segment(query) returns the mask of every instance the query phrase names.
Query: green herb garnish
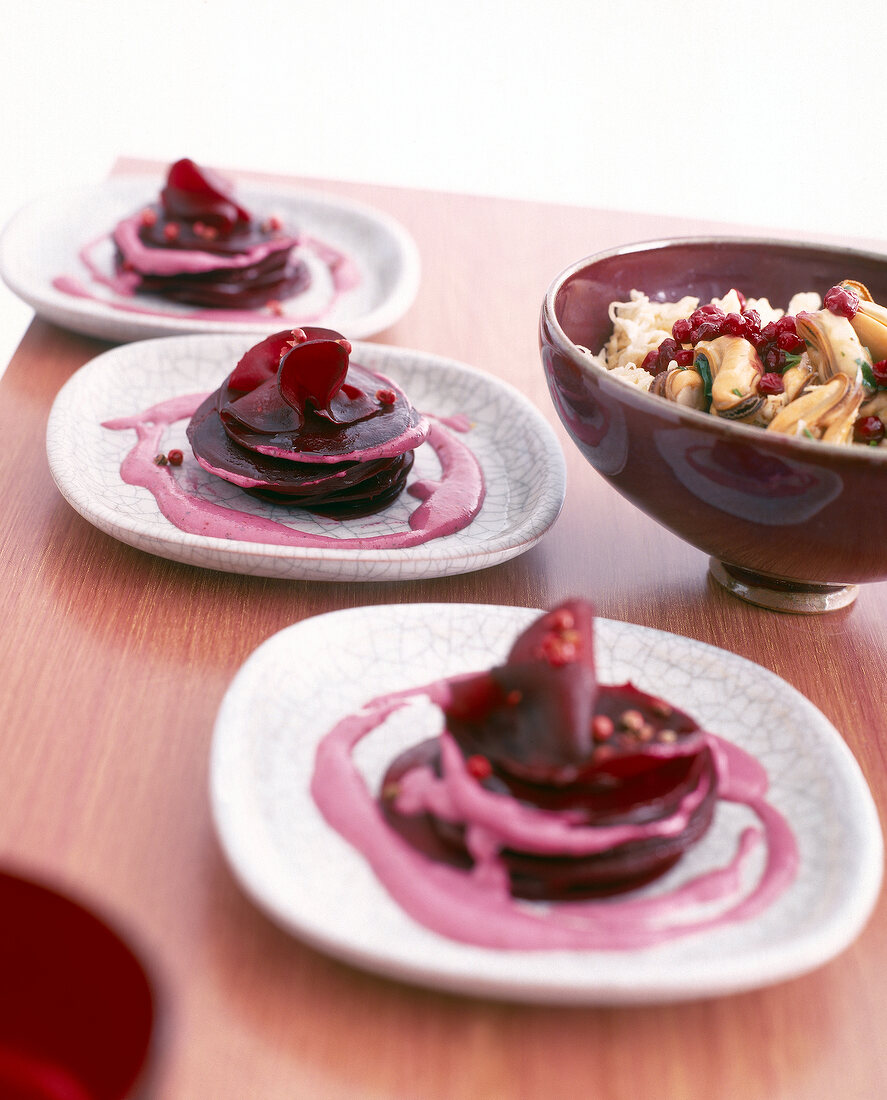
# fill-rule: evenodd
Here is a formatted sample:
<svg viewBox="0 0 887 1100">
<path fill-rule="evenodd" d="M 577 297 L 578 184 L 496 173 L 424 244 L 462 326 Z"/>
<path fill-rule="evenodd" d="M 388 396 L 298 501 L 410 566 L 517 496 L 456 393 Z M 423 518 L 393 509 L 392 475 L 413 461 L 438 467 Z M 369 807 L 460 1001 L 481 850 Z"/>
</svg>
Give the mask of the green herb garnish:
<svg viewBox="0 0 887 1100">
<path fill-rule="evenodd" d="M 705 397 L 704 411 L 708 412 L 710 408 L 712 395 L 712 377 L 709 363 L 704 354 L 697 353 L 696 359 L 694 363 L 695 368 L 702 378 L 704 385 L 704 399 Z"/>
<path fill-rule="evenodd" d="M 797 366 L 801 359 L 802 354 L 794 353 L 785 353 L 785 366 L 783 369 L 783 373 L 787 370 L 796 366 Z"/>
<path fill-rule="evenodd" d="M 855 363 L 860 367 L 865 384 L 870 388 L 873 389 L 877 388 L 877 384 L 871 367 L 865 360 L 857 359 Z"/>
</svg>

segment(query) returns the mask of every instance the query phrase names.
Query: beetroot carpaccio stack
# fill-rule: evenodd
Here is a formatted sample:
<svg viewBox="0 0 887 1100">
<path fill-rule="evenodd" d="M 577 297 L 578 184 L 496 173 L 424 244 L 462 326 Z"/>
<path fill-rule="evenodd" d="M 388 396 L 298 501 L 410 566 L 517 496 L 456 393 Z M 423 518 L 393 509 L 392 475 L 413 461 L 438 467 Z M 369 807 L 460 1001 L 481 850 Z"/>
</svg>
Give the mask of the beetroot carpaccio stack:
<svg viewBox="0 0 887 1100">
<path fill-rule="evenodd" d="M 390 765 L 382 783 L 380 803 L 387 822 L 415 848 L 433 860 L 464 868 L 477 867 L 495 855 L 507 872 L 513 897 L 558 901 L 616 893 L 636 887 L 664 873 L 709 829 L 717 797 L 718 776 L 707 736 L 686 713 L 627 684 L 606 687 L 597 683 L 593 654 L 593 615 L 588 603 L 571 600 L 537 620 L 516 641 L 503 666 L 446 681 L 442 707 L 446 720 L 443 734 L 407 750 Z"/>
<path fill-rule="evenodd" d="M 307 265 L 293 253 L 300 239 L 273 214 L 258 221 L 236 198 L 230 185 L 223 178 L 185 158 L 171 165 L 159 201 L 122 220 L 113 231 L 118 274 L 133 279 L 133 289 L 189 305 L 213 308 L 249 310 L 278 305 L 280 301 L 305 290 L 311 282 Z"/>
<path fill-rule="evenodd" d="M 427 438 L 431 426 L 393 381 L 350 360 L 351 344 L 336 331 L 309 326 L 274 333 L 246 352 L 226 381 L 199 406 L 186 431 L 197 461 L 204 469 L 252 493 L 327 516 L 345 518 L 376 513 L 396 499 L 405 486 L 416 448 Z"/>
</svg>

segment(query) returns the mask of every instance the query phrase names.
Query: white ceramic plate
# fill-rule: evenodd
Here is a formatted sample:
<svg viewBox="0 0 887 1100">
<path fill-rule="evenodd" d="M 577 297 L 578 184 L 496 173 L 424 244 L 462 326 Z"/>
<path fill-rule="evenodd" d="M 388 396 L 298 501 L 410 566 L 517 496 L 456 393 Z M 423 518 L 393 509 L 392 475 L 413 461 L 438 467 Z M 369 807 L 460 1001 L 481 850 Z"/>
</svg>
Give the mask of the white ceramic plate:
<svg viewBox="0 0 887 1100">
<path fill-rule="evenodd" d="M 285 222 L 349 255 L 360 273 L 360 284 L 334 300 L 328 271 L 307 250 L 302 253 L 315 275 L 311 288 L 288 303 L 284 322 L 269 313 L 267 320 L 207 319 L 195 316 L 199 311 L 149 296 L 123 297 L 93 281 L 78 254 L 84 246 L 110 232 L 119 220 L 157 198 L 163 179 L 147 175 L 115 177 L 91 189 L 43 197 L 17 213 L 0 236 L 0 274 L 11 289 L 46 319 L 77 332 L 117 342 L 180 333 L 211 332 L 269 333 L 299 321 L 332 327 L 353 339 L 375 334 L 398 320 L 413 302 L 419 282 L 419 256 L 412 238 L 395 219 L 368 207 L 317 192 L 245 183 L 237 189 L 238 198 L 257 215 L 277 213 Z M 56 288 L 52 282 L 61 275 L 73 278 L 101 300 L 75 296 Z M 109 240 L 95 249 L 95 260 L 110 273 L 113 249 Z"/>
<path fill-rule="evenodd" d="M 102 354 L 75 373 L 58 394 L 49 419 L 46 439 L 50 468 L 59 489 L 75 509 L 101 530 L 142 550 L 179 561 L 215 569 L 264 576 L 318 580 L 399 580 L 463 573 L 497 564 L 526 551 L 540 539 L 558 516 L 565 495 L 564 457 L 553 431 L 538 411 L 513 387 L 461 363 L 418 352 L 373 344 L 354 344 L 353 359 L 392 378 L 402 386 L 417 408 L 440 416 L 467 415 L 474 426 L 461 437 L 482 465 L 487 495 L 475 520 L 461 531 L 408 549 L 312 548 L 247 542 L 183 532 L 165 518 L 149 490 L 123 482 L 119 464 L 136 443 L 135 431 L 102 428 L 107 420 L 137 414 L 168 398 L 216 389 L 254 340 L 250 337 L 205 335 L 176 337 L 127 344 Z M 169 427 L 160 449 L 181 448 L 187 458 L 176 474 L 199 496 L 230 509 L 286 523 L 300 531 L 342 539 L 364 538 L 407 530 L 408 517 L 418 502 L 406 493 L 380 514 L 350 521 L 330 520 L 257 500 L 202 469 L 190 453 L 184 419 Z M 417 450 L 411 480 L 438 475 L 439 463 L 427 443 Z"/>
<path fill-rule="evenodd" d="M 837 732 L 810 702 L 774 674 L 734 654 L 682 637 L 621 622 L 597 619 L 596 651 L 601 682 L 632 682 L 690 712 L 702 725 L 751 751 L 766 767 L 771 785 L 767 800 L 788 819 L 800 847 L 800 869 L 792 886 L 758 917 L 637 951 L 494 951 L 449 940 L 415 923 L 387 895 L 362 857 L 321 818 L 309 791 L 316 745 L 337 721 L 380 694 L 501 662 L 516 635 L 539 613 L 528 609 L 475 605 L 411 605 L 352 608 L 309 619 L 272 636 L 249 658 L 226 693 L 215 727 L 210 774 L 212 809 L 223 848 L 244 889 L 277 922 L 312 945 L 357 966 L 411 982 L 462 992 L 525 1001 L 597 1004 L 656 1002 L 718 995 L 773 983 L 808 971 L 836 955 L 858 935 L 875 902 L 880 885 L 883 847 L 876 811 L 857 764 Z M 436 732 L 439 715 L 427 707 L 428 730 L 417 717 L 403 729 L 371 734 L 354 757 L 373 790 L 389 762 L 402 748 Z M 669 874 L 676 883 L 730 857 L 736 837 L 738 808 L 720 802 L 712 830 Z"/>
</svg>

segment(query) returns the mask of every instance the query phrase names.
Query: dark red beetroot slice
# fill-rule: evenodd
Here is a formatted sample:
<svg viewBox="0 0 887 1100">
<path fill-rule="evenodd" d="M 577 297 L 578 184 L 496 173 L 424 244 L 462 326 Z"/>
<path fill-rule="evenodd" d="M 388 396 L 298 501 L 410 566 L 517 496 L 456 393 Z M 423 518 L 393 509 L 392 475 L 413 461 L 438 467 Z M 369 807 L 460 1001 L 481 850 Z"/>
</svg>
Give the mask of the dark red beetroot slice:
<svg viewBox="0 0 887 1100">
<path fill-rule="evenodd" d="M 273 254 L 249 267 L 236 269 L 224 268 L 196 274 L 186 273 L 169 276 L 142 276 L 139 288 L 141 292 L 155 294 L 167 300 L 204 308 L 252 310 L 265 308 L 271 303 L 294 296 L 307 288 L 311 280 L 310 271 L 302 260 L 292 261 L 285 250 Z"/>
<path fill-rule="evenodd" d="M 223 385 L 219 395 L 219 412 L 226 430 L 233 440 L 247 449 L 277 457 L 291 457 L 299 461 L 361 460 L 363 455 L 384 446 L 396 452 L 417 447 L 427 436 L 430 424 L 411 404 L 405 394 L 390 381 L 351 362 L 345 383 L 331 401 L 328 414 L 319 414 L 309 404 L 302 417 L 283 401 L 256 409 L 252 393 L 241 397 Z M 394 396 L 393 403 L 383 403 L 375 394 L 380 388 L 386 391 L 386 397 Z"/>
<path fill-rule="evenodd" d="M 515 642 L 505 666 L 450 682 L 452 701 L 446 708 L 446 725 L 466 757 L 484 756 L 490 773 L 482 785 L 543 810 L 575 810 L 586 825 L 642 824 L 668 817 L 701 782 L 709 789 L 680 834 L 664 838 L 641 838 L 595 856 L 550 858 L 528 853 L 503 853 L 515 896 L 555 899 L 624 889 L 651 879 L 666 870 L 709 826 L 716 797 L 714 764 L 703 733 L 688 715 L 628 685 L 598 688 L 594 672 L 591 607 L 576 600 L 540 618 Z M 428 855 L 466 866 L 468 858 L 462 843 L 462 827 L 425 815 L 416 821 L 403 818 L 382 799 L 389 821 Z M 390 786 L 409 766 L 412 749 L 393 763 L 382 787 Z M 422 759 L 440 773 L 437 742 L 429 742 Z"/>
<path fill-rule="evenodd" d="M 401 490 L 412 461 L 412 455 L 361 463 L 317 464 L 297 463 L 256 454 L 240 447 L 226 435 L 215 408 L 216 394 L 211 394 L 194 414 L 187 430 L 188 438 L 196 456 L 203 466 L 220 477 L 246 488 L 262 490 L 262 494 L 292 505 L 320 511 L 332 507 L 333 515 L 364 515 L 382 508 Z"/>
<path fill-rule="evenodd" d="M 282 330 L 271 335 L 249 349 L 241 358 L 227 381 L 228 391 L 248 392 L 265 382 L 277 377 L 282 357 L 297 344 L 309 340 L 342 340 L 341 335 L 333 330 L 314 326 L 306 326 L 302 328 L 293 328 Z"/>
<path fill-rule="evenodd" d="M 538 619 L 514 644 L 505 665 L 466 681 L 451 684 L 452 700 L 446 709 L 447 725 L 466 755 L 483 754 L 504 770 L 537 782 L 553 783 L 573 781 L 577 768 L 587 764 L 592 748 L 591 722 L 597 693 L 593 651 L 593 617 L 589 606 L 579 601 L 572 601 Z"/>
<path fill-rule="evenodd" d="M 278 371 L 277 380 L 280 396 L 289 406 L 303 415 L 309 402 L 317 412 L 328 412 L 332 400 L 341 388 L 348 370 L 351 344 L 343 339 L 309 339 L 296 344 L 284 352 Z"/>
<path fill-rule="evenodd" d="M 167 214 L 174 218 L 197 220 L 229 230 L 237 222 L 251 222 L 250 213 L 236 201 L 230 184 L 210 170 L 201 168 L 187 157 L 174 163 L 170 168 L 165 186 L 161 192 L 161 199 Z"/>
<path fill-rule="evenodd" d="M 682 793 L 694 788 L 701 782 L 708 782 L 707 791 L 682 831 L 676 835 L 638 839 L 596 854 L 578 857 L 542 855 L 506 849 L 500 853 L 510 878 L 510 891 L 513 896 L 532 900 L 561 901 L 609 895 L 640 887 L 663 874 L 673 866 L 684 852 L 702 837 L 711 823 L 717 795 L 713 761 L 708 749 L 691 759 L 691 768 L 680 788 Z M 383 779 L 381 805 L 386 821 L 412 846 L 433 860 L 468 870 L 473 862 L 465 847 L 463 826 L 444 821 L 429 814 L 403 815 L 396 811 L 394 804 L 398 781 L 408 771 L 417 766 L 429 766 L 439 774 L 439 746 L 434 738 L 408 750 L 392 762 Z M 508 789 L 494 777 L 483 781 L 484 786 L 504 794 Z M 607 824 L 624 823 L 618 818 L 612 818 Z M 638 823 L 631 815 L 625 822 Z"/>
</svg>

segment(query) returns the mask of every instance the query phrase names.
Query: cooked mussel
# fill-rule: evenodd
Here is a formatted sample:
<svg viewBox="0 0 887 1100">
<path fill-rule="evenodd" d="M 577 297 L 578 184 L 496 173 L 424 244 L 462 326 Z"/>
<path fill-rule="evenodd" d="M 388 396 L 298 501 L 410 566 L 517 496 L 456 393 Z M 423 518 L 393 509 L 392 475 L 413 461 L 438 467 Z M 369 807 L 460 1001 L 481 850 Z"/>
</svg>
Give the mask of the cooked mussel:
<svg viewBox="0 0 887 1100">
<path fill-rule="evenodd" d="M 757 353 L 752 344 L 740 337 L 723 336 L 711 341 L 699 341 L 694 352 L 693 368 L 703 379 L 710 378 L 711 386 L 711 412 L 721 417 L 734 420 L 750 420 L 762 407 L 765 398 L 758 392 L 758 384 L 763 368 Z"/>
<path fill-rule="evenodd" d="M 828 442 L 845 444 L 852 442 L 853 428 L 864 394 L 862 386 L 851 381 L 847 374 L 839 372 L 822 385 L 810 386 L 798 397 L 782 408 L 769 424 L 767 430 L 790 435 L 802 434 Z"/>
<path fill-rule="evenodd" d="M 704 410 L 706 406 L 705 384 L 701 375 L 691 368 L 677 366 L 657 375 L 650 387 L 650 391 L 669 400 L 686 407 Z"/>
<path fill-rule="evenodd" d="M 801 313 L 797 315 L 796 324 L 798 335 L 804 339 L 811 365 L 823 384 L 840 373 L 849 378 L 851 382 L 861 384 L 864 369 L 872 366 L 872 359 L 856 332 L 853 324 L 846 318 L 824 309 L 811 313 Z"/>
<path fill-rule="evenodd" d="M 850 322 L 861 344 L 869 350 L 874 361 L 878 361 L 887 358 L 887 307 L 875 302 L 866 286 L 858 281 L 848 279 L 841 282 L 843 288 L 854 291 L 859 296 L 859 306 L 856 313 Z"/>
</svg>

